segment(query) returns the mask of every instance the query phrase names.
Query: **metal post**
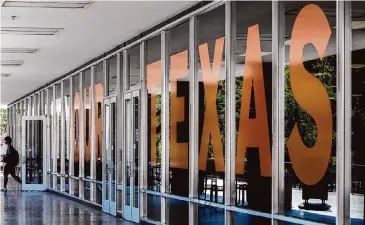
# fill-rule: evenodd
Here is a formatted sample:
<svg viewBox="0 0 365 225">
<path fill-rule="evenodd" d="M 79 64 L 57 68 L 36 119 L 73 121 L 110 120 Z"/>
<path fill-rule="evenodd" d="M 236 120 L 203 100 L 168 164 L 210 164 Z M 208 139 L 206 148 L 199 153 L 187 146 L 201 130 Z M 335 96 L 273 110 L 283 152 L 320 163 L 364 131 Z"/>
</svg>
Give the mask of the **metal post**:
<svg viewBox="0 0 365 225">
<path fill-rule="evenodd" d="M 61 140 L 61 182 L 61 189 L 60 187 L 61 192 L 65 192 L 65 147 L 66 149 L 65 140 L 65 134 L 66 136 L 65 129 L 65 113 L 64 94 L 64 82 L 66 81 L 61 81 L 61 104 L 61 122 L 60 126 L 61 130 L 61 137 L 59 137 Z"/>
<path fill-rule="evenodd" d="M 53 174 L 57 172 L 57 134 L 57 129 L 56 124 L 57 119 L 56 104 L 56 85 L 54 85 L 52 86 L 53 90 L 52 96 L 53 102 L 51 108 L 52 106 L 52 147 L 51 149 L 53 157 L 53 163 L 52 174 L 53 178 L 53 189 L 57 190 L 57 176 Z"/>
<path fill-rule="evenodd" d="M 139 164 L 140 170 L 139 179 L 140 189 L 147 189 L 147 159 L 148 151 L 147 153 L 148 143 L 148 135 L 147 131 L 148 127 L 148 97 L 147 93 L 146 72 L 146 64 L 147 60 L 146 47 L 146 41 L 142 41 L 140 48 L 140 62 L 141 90 L 141 94 L 140 99 L 141 97 L 140 111 L 141 119 L 140 138 L 141 144 L 139 156 L 140 156 L 140 160 Z M 140 217 L 147 217 L 147 194 L 140 191 Z"/>
<path fill-rule="evenodd" d="M 199 80 L 197 68 L 198 63 L 197 58 L 197 18 L 194 16 L 189 19 L 189 72 L 190 76 L 189 87 L 189 108 L 189 122 L 190 120 L 189 129 L 189 171 L 189 198 L 198 198 L 198 175 L 199 143 L 199 126 L 198 128 L 199 120 L 198 107 L 199 84 Z M 198 204 L 189 201 L 189 225 L 198 225 Z"/>
<path fill-rule="evenodd" d="M 351 2 L 337 1 L 336 35 L 337 41 L 337 99 L 336 122 L 337 126 L 336 153 L 336 177 L 337 210 L 336 224 L 350 224 L 350 205 L 351 183 L 351 119 L 351 100 L 352 96 L 351 83 L 351 57 L 352 41 L 351 8 Z"/>
<path fill-rule="evenodd" d="M 51 152 L 51 124 L 50 103 L 50 99 L 51 97 L 50 92 L 50 88 L 46 89 L 46 95 L 47 111 L 46 118 L 47 116 L 46 125 L 46 131 L 47 135 L 46 146 L 46 162 L 47 174 L 50 173 L 47 177 L 46 183 L 47 188 L 50 188 L 50 177 L 53 175 L 49 172 L 51 172 L 50 160 Z M 24 106 L 22 107 L 25 107 L 25 103 Z M 23 129 L 25 129 L 24 127 Z"/>
<path fill-rule="evenodd" d="M 284 158 L 285 154 L 285 148 L 284 133 L 285 129 L 284 108 L 285 101 L 284 92 L 284 73 L 285 51 L 284 34 L 285 30 L 285 21 L 284 6 L 283 2 L 275 1 L 272 4 L 272 28 L 273 32 L 272 41 L 272 72 L 273 76 L 272 83 L 272 133 L 273 137 L 272 152 L 272 212 L 275 214 L 279 213 L 284 214 L 285 176 L 284 178 L 285 166 Z"/>
<path fill-rule="evenodd" d="M 116 135 L 117 139 L 116 154 L 116 184 L 118 185 L 122 184 L 123 186 L 122 177 L 122 152 L 123 146 L 122 148 L 123 141 L 122 143 L 123 131 L 123 115 L 122 111 L 123 107 L 123 91 L 122 87 L 123 81 L 122 82 L 123 76 L 122 78 L 123 74 L 122 69 L 123 69 L 122 62 L 122 54 L 118 53 L 116 57 L 117 57 L 117 84 L 116 88 L 117 96 L 116 100 L 117 114 L 117 126 Z M 117 209 L 121 209 L 123 206 L 123 196 L 122 192 L 118 191 L 116 193 L 116 199 Z"/>
<path fill-rule="evenodd" d="M 84 169 L 84 162 L 85 156 L 84 152 L 85 146 L 85 137 L 84 133 L 87 129 L 84 129 L 85 124 L 84 119 L 85 114 L 84 111 L 85 108 L 84 103 L 84 80 L 85 72 L 80 72 L 79 77 L 79 104 L 80 102 L 79 111 L 79 179 L 80 177 L 79 184 L 79 198 L 84 199 L 84 180 L 85 176 Z"/>
<path fill-rule="evenodd" d="M 121 98 L 122 103 L 121 105 L 122 111 L 121 113 L 123 118 L 121 123 L 122 129 L 121 128 L 122 136 L 122 160 L 121 164 L 122 170 L 122 180 L 123 188 L 121 202 L 122 200 L 122 212 L 124 212 L 124 205 L 126 194 L 125 190 L 126 180 L 127 179 L 125 175 L 126 175 L 126 154 L 127 148 L 126 150 L 126 145 L 125 124 L 126 124 L 124 121 L 125 109 L 124 92 L 128 90 L 129 88 L 129 59 L 130 61 L 129 54 L 129 50 L 124 50 L 123 53 L 123 67 L 122 80 L 122 84 L 120 88 L 122 89 L 122 100 Z"/>
<path fill-rule="evenodd" d="M 74 77 L 70 77 L 72 78 L 69 78 L 70 82 L 69 89 L 70 93 L 70 109 L 69 107 L 70 112 L 70 116 L 69 131 L 70 129 L 69 136 L 69 140 L 73 140 L 73 136 L 75 135 L 75 131 L 74 110 L 74 95 L 73 91 L 74 87 Z M 70 177 L 74 175 L 74 153 L 75 139 L 74 142 L 71 142 L 70 145 L 69 167 L 69 193 L 70 195 L 74 195 L 74 190 L 73 185 L 74 180 Z"/>
<path fill-rule="evenodd" d="M 96 153 L 95 144 L 96 140 L 95 131 L 96 109 L 95 104 L 95 80 L 96 68 L 95 66 L 91 66 L 91 84 L 90 97 L 91 117 L 91 125 L 90 146 L 91 144 L 90 151 L 90 176 L 92 180 L 96 180 Z M 90 187 L 90 201 L 95 202 L 96 200 L 96 184 L 91 182 Z"/>
<path fill-rule="evenodd" d="M 162 145 L 161 156 L 161 193 L 167 193 L 170 191 L 169 188 L 169 38 L 168 31 L 161 31 L 161 62 L 162 88 L 161 111 L 161 141 Z M 166 197 L 161 197 L 161 224 L 168 224 L 168 202 Z"/>
<path fill-rule="evenodd" d="M 236 2 L 232 1 L 227 1 L 225 4 L 225 37 L 226 75 L 225 102 L 226 106 L 225 117 L 225 189 L 224 187 L 225 195 L 225 205 L 230 206 L 235 204 L 236 189 L 235 188 L 235 170 L 236 138 L 236 118 L 235 95 L 236 91 L 235 78 L 235 63 L 236 27 Z M 235 219 L 234 212 L 231 212 L 225 209 L 225 224 L 228 225 L 235 224 Z"/>
</svg>

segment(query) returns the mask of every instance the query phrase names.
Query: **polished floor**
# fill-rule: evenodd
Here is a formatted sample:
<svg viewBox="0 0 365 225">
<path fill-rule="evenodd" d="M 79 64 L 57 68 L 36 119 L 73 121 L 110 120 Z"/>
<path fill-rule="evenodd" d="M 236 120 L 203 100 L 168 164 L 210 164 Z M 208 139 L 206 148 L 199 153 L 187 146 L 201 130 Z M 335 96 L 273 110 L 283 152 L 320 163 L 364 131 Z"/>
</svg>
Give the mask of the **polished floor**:
<svg viewBox="0 0 365 225">
<path fill-rule="evenodd" d="M 113 225 L 132 225 L 132 223 L 120 219 L 101 212 L 101 210 L 92 208 L 60 196 L 47 192 L 20 192 L 20 185 L 10 178 L 9 181 L 7 193 L 0 192 L 0 213 L 1 225 L 50 225 L 48 224 L 59 225 L 73 224 L 88 225 L 110 224 Z M 2 187 L 3 177 L 1 174 L 0 178 Z"/>
</svg>

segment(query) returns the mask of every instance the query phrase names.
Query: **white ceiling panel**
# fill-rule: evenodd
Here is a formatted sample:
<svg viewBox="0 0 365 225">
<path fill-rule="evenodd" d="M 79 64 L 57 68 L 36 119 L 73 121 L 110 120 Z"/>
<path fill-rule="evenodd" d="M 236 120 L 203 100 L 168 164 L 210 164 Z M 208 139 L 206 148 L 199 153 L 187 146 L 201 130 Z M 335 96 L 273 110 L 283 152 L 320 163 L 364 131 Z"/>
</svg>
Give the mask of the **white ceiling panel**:
<svg viewBox="0 0 365 225">
<path fill-rule="evenodd" d="M 7 104 L 61 76 L 103 53 L 132 38 L 144 31 L 160 23 L 182 11 L 198 3 L 197 1 L 95 1 L 86 8 L 77 9 L 55 8 L 15 7 L 1 7 L 1 27 L 63 28 L 58 34 L 45 36 L 37 35 L 25 35 L 1 34 L 1 48 L 30 48 L 39 49 L 35 54 L 24 53 L 1 53 L 1 60 L 23 60 L 23 65 L 19 67 L 1 67 L 1 73 L 10 73 L 9 77 L 1 78 L 1 105 Z"/>
</svg>

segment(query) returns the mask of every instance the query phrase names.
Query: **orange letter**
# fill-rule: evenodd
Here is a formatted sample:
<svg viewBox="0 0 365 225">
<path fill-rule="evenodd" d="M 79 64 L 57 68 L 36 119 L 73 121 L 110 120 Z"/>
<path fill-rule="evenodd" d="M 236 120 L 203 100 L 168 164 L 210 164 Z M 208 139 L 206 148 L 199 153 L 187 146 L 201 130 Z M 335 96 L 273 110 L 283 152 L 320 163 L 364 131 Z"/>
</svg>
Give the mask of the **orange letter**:
<svg viewBox="0 0 365 225">
<path fill-rule="evenodd" d="M 199 170 L 206 170 L 206 166 L 207 156 L 210 138 L 212 138 L 212 143 L 214 155 L 215 165 L 216 171 L 224 172 L 223 150 L 218 119 L 216 103 L 216 98 L 217 94 L 219 77 L 221 68 L 224 45 L 224 37 L 223 37 L 216 40 L 215 45 L 214 57 L 213 64 L 213 68 L 211 68 L 211 64 L 209 56 L 208 45 L 207 43 L 203 44 L 199 46 L 199 51 L 202 71 L 202 75 L 204 84 L 204 89 L 206 100 L 206 108 L 204 118 L 203 130 L 201 140 L 200 150 L 199 157 Z"/>
<path fill-rule="evenodd" d="M 177 140 L 178 133 L 177 130 L 177 122 L 184 122 L 184 97 L 177 97 L 177 80 L 184 77 L 188 75 L 188 51 L 184 51 L 171 56 L 171 75 L 170 79 L 171 85 L 171 143 L 171 155 L 170 157 L 171 167 L 176 168 L 188 168 L 188 143 L 178 143 Z"/>
<path fill-rule="evenodd" d="M 260 42 L 259 31 L 259 26 L 257 25 L 248 28 L 248 32 L 246 56 L 245 71 L 243 75 L 242 100 L 240 112 L 240 118 L 238 140 L 237 147 L 236 174 L 243 174 L 245 165 L 246 151 L 247 147 L 258 147 L 260 159 L 260 168 L 262 176 L 271 177 L 271 155 L 270 150 L 269 129 L 267 117 L 266 101 L 265 94 L 264 79 L 262 67 L 262 62 Z M 249 117 L 251 94 L 252 87 L 254 90 L 254 97 L 256 113 L 256 119 L 250 119 Z"/>
<path fill-rule="evenodd" d="M 150 128 L 151 138 L 151 165 L 156 166 L 156 134 L 156 130 L 157 126 L 156 121 L 156 103 L 157 87 L 161 82 L 161 65 L 160 61 L 157 61 L 146 66 L 147 87 L 151 95 L 151 124 Z"/>
<path fill-rule="evenodd" d="M 307 185 L 313 185 L 320 181 L 326 172 L 331 152 L 332 140 L 332 115 L 330 102 L 327 91 L 319 80 L 307 72 L 303 64 L 303 50 L 306 44 L 312 43 L 317 50 L 321 60 L 325 55 L 325 51 L 331 35 L 331 29 L 324 13 L 318 6 L 311 4 L 301 10 L 296 19 L 293 29 L 290 50 L 290 75 L 291 87 L 294 97 L 301 108 L 311 115 L 317 126 L 317 140 L 315 146 L 309 148 L 303 144 L 298 128 L 298 124 L 294 124 L 294 128 L 287 142 L 288 150 L 294 171 L 300 180 Z"/>
</svg>

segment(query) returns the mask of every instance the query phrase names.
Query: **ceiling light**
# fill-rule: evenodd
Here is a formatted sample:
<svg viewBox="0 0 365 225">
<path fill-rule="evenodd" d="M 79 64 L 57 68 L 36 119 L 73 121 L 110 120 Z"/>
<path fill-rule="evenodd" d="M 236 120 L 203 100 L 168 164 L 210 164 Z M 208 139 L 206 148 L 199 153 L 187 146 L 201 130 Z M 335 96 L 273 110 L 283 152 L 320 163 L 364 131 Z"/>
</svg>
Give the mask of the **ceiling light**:
<svg viewBox="0 0 365 225">
<path fill-rule="evenodd" d="M 273 54 L 270 52 L 261 52 L 261 56 L 265 56 Z M 246 56 L 246 52 L 245 54 L 241 54 L 238 56 Z"/>
<path fill-rule="evenodd" d="M 1 60 L 1 66 L 8 67 L 18 67 L 22 65 L 23 64 L 23 60 Z"/>
<path fill-rule="evenodd" d="M 1 48 L 0 51 L 0 53 L 36 53 L 38 50 L 39 49 L 27 48 Z"/>
<path fill-rule="evenodd" d="M 11 75 L 8 73 L 1 73 L 1 77 L 6 78 L 4 77 L 9 77 Z"/>
<path fill-rule="evenodd" d="M 92 2 L 93 1 L 5 1 L 2 6 L 5 7 L 22 7 L 43 8 L 51 8 L 70 9 L 80 9 L 88 7 Z"/>
<path fill-rule="evenodd" d="M 352 29 L 365 29 L 365 21 L 352 21 Z"/>
<path fill-rule="evenodd" d="M 5 34 L 24 35 L 55 35 L 59 33 L 62 29 L 63 28 L 47 28 L 29 27 L 1 27 L 1 34 Z"/>
<path fill-rule="evenodd" d="M 351 68 L 356 69 L 360 69 L 365 68 L 365 64 L 353 64 L 352 63 Z"/>
</svg>

